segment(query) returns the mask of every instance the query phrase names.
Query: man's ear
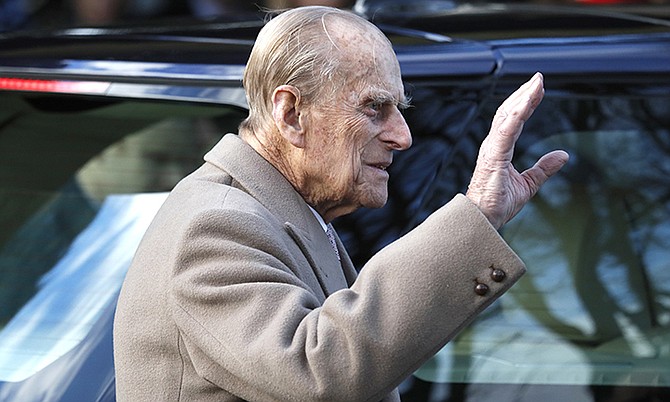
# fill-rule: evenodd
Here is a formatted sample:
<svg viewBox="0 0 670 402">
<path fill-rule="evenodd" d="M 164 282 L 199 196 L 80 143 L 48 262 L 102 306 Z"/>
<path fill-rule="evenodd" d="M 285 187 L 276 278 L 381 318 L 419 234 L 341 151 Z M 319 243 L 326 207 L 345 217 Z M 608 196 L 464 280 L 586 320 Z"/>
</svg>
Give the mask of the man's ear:
<svg viewBox="0 0 670 402">
<path fill-rule="evenodd" d="M 303 148 L 305 144 L 305 139 L 303 123 L 301 116 L 301 108 L 302 108 L 300 91 L 296 87 L 289 85 L 282 85 L 275 89 L 272 96 L 273 106 L 273 119 L 278 130 L 283 137 L 294 146 L 299 148 Z"/>
</svg>

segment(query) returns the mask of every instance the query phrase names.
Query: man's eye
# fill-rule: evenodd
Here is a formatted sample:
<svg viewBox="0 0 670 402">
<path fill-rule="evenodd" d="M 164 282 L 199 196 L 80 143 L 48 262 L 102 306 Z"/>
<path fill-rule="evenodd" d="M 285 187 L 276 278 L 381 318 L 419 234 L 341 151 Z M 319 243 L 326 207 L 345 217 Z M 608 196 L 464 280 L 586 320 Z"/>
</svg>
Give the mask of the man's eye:
<svg viewBox="0 0 670 402">
<path fill-rule="evenodd" d="M 381 110 L 383 106 L 384 105 L 380 102 L 373 102 L 369 104 L 369 108 L 377 112 Z"/>
</svg>

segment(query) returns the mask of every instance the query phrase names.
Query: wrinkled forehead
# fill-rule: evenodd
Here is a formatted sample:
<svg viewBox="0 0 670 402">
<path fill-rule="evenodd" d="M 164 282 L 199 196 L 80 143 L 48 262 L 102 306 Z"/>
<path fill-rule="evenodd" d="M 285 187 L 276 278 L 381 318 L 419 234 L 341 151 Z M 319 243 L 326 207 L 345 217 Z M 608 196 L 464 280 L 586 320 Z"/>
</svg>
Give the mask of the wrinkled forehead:
<svg viewBox="0 0 670 402">
<path fill-rule="evenodd" d="M 329 38 L 338 52 L 340 59 L 340 65 L 346 76 L 346 82 L 352 85 L 375 88 L 393 95 L 395 97 L 403 97 L 404 94 L 398 61 L 389 41 L 377 28 L 366 22 L 362 24 L 354 24 L 349 21 L 335 20 L 327 22 L 324 27 Z"/>
</svg>

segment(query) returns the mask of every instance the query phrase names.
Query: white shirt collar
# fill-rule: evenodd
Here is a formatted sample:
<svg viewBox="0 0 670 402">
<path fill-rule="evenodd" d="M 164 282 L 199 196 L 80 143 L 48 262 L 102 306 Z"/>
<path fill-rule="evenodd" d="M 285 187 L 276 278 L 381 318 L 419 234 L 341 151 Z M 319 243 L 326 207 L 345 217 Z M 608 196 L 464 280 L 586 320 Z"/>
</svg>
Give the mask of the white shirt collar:
<svg viewBox="0 0 670 402">
<path fill-rule="evenodd" d="M 317 211 L 310 206 L 308 205 L 310 209 L 313 213 L 322 227 L 325 233 L 327 230 L 327 225 L 323 219 Z"/>
</svg>

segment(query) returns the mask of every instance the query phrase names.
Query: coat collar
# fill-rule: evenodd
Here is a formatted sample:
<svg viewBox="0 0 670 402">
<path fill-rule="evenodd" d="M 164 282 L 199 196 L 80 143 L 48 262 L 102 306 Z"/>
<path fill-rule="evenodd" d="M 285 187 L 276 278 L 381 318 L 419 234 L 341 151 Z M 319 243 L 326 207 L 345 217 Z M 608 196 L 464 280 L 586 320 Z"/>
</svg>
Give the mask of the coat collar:
<svg viewBox="0 0 670 402">
<path fill-rule="evenodd" d="M 341 261 L 337 260 L 323 229 L 305 201 L 282 174 L 236 134 L 227 134 L 205 156 L 205 160 L 230 174 L 242 189 L 258 201 L 280 221 L 305 255 L 317 277 L 326 296 L 340 289 L 351 285 L 356 275 L 355 270 L 339 238 L 337 240 Z"/>
<path fill-rule="evenodd" d="M 226 134 L 203 158 L 208 162 L 227 172 L 237 182 L 238 186 L 258 201 L 282 222 L 292 222 L 303 230 L 309 231 L 309 227 L 318 224 L 305 201 L 282 174 L 236 134 Z"/>
</svg>

